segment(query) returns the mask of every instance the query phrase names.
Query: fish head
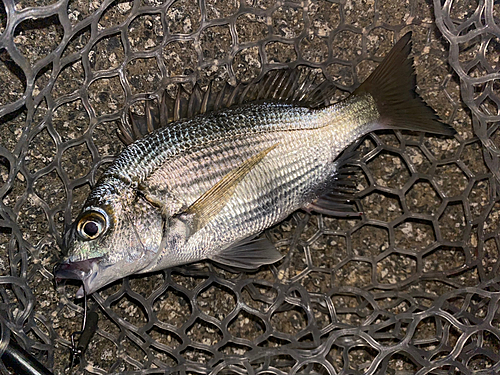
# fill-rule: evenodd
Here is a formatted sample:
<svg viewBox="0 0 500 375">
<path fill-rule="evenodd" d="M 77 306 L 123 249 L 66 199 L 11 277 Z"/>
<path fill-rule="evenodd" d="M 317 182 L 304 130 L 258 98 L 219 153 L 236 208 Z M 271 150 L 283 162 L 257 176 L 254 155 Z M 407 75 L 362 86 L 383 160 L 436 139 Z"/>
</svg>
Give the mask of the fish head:
<svg viewBox="0 0 500 375">
<path fill-rule="evenodd" d="M 140 196 L 126 197 L 122 189 L 120 193 L 101 195 L 94 199 L 96 194 L 90 196 L 80 214 L 64 236 L 64 249 L 67 255 L 55 266 L 54 273 L 56 281 L 60 279 L 71 279 L 82 280 L 87 295 L 106 285 L 119 279 L 138 272 L 145 268 L 156 258 L 160 245 L 163 229 L 163 222 L 161 211 L 151 205 Z M 77 297 L 83 296 L 83 289 L 77 292 Z"/>
</svg>

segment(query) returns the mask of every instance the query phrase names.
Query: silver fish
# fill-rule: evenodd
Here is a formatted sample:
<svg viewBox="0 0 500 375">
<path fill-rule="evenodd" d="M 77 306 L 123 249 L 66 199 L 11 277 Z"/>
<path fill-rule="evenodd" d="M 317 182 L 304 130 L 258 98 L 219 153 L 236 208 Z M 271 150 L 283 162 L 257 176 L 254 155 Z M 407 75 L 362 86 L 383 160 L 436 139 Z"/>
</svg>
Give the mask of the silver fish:
<svg viewBox="0 0 500 375">
<path fill-rule="evenodd" d="M 269 240 L 256 236 L 267 228 L 279 222 L 298 209 L 334 214 L 346 209 L 329 194 L 339 185 L 339 172 L 348 161 L 348 157 L 337 158 L 346 147 L 367 133 L 380 129 L 403 129 L 429 132 L 452 136 L 455 132 L 453 128 L 440 122 L 435 113 L 415 92 L 415 76 L 411 57 L 411 34 L 406 34 L 393 48 L 369 78 L 344 101 L 331 105 L 323 105 L 325 97 L 317 94 L 322 90 L 329 92 L 324 85 L 309 93 L 295 90 L 283 74 L 264 81 L 264 90 L 275 93 L 270 97 L 278 100 L 261 100 L 218 110 L 173 122 L 130 144 L 104 173 L 90 194 L 79 216 L 65 235 L 67 255 L 55 268 L 55 278 L 81 279 L 86 292 L 91 293 L 112 282 L 131 274 L 150 272 L 205 259 L 240 268 L 255 268 L 278 261 L 282 257 Z"/>
</svg>

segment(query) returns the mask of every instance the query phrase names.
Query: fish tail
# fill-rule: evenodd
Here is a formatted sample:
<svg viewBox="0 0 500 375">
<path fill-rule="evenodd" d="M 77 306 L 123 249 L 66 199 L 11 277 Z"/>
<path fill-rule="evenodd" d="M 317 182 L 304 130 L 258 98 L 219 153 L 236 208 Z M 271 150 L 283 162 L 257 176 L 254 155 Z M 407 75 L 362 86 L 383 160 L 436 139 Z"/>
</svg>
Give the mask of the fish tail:
<svg viewBox="0 0 500 375">
<path fill-rule="evenodd" d="M 457 132 L 449 125 L 442 123 L 434 110 L 426 104 L 416 92 L 416 77 L 413 64 L 413 58 L 409 56 L 411 49 L 411 32 L 407 32 L 394 46 L 381 63 L 369 77 L 354 91 L 352 95 L 359 95 L 368 94 L 372 96 L 377 106 L 380 118 L 377 122 L 377 129 L 400 129 L 427 132 L 452 136 Z"/>
</svg>

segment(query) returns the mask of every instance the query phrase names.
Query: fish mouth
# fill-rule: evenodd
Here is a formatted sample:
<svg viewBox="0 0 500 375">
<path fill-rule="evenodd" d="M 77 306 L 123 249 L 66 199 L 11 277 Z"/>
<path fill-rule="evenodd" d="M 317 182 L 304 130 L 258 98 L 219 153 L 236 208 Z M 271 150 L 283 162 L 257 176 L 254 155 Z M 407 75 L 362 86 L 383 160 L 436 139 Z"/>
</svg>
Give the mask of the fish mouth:
<svg viewBox="0 0 500 375">
<path fill-rule="evenodd" d="M 90 279 L 94 273 L 95 277 L 95 271 L 97 264 L 101 261 L 102 257 L 98 257 L 81 261 L 73 262 L 68 260 L 64 260 L 55 265 L 54 270 L 54 278 L 57 285 L 63 280 L 69 279 L 72 280 L 78 280 L 82 281 L 84 285 L 86 290 L 88 290 L 89 279 Z M 76 298 L 83 297 L 83 286 L 78 290 Z"/>
<path fill-rule="evenodd" d="M 54 268 L 54 276 L 57 282 L 63 279 L 85 280 L 88 277 L 94 266 L 97 263 L 103 258 L 101 257 L 75 262 L 71 262 L 67 260 L 58 263 Z"/>
</svg>

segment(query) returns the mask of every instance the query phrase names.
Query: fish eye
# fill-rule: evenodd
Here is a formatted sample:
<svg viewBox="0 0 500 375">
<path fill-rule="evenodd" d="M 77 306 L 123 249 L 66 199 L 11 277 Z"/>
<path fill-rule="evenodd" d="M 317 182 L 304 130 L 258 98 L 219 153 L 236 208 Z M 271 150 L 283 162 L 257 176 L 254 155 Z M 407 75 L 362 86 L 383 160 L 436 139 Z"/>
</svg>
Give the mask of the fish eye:
<svg viewBox="0 0 500 375">
<path fill-rule="evenodd" d="M 97 238 L 106 228 L 107 224 L 106 216 L 101 213 L 96 211 L 91 211 L 86 213 L 82 216 L 78 222 L 77 226 L 77 230 L 79 234 L 83 239 L 90 240 Z"/>
<path fill-rule="evenodd" d="M 98 223 L 91 221 L 87 221 L 83 227 L 83 231 L 87 236 L 92 237 L 96 236 L 98 233 L 100 229 L 99 227 L 100 227 L 99 223 Z"/>
</svg>

